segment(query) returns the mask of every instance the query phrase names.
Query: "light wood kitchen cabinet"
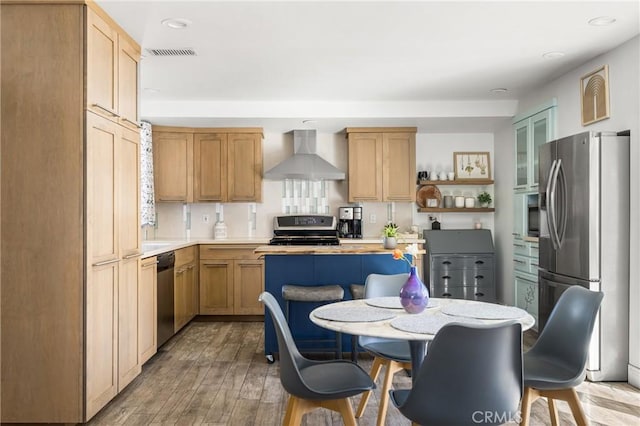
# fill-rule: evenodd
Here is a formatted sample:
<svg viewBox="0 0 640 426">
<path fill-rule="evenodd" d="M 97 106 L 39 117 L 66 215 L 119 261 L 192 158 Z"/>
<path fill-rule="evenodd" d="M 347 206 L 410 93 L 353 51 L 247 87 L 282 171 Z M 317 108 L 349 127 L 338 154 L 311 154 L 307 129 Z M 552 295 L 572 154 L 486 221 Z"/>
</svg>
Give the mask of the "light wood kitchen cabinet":
<svg viewBox="0 0 640 426">
<path fill-rule="evenodd" d="M 141 263 L 141 274 L 138 298 L 139 302 L 138 319 L 138 345 L 140 364 L 142 365 L 154 355 L 157 351 L 157 257 L 144 258 Z"/>
<path fill-rule="evenodd" d="M 200 253 L 200 315 L 264 315 L 264 309 L 262 305 L 257 298 L 264 289 L 264 262 L 252 251 L 258 246 L 236 245 L 202 245 Z"/>
<path fill-rule="evenodd" d="M 125 388 L 141 371 L 138 343 L 138 319 L 140 270 L 139 167 L 139 134 L 91 112 L 87 112 L 87 220 L 89 231 L 87 235 L 87 249 L 91 255 L 87 286 L 93 290 L 94 282 L 93 278 L 104 275 L 103 265 L 115 264 L 117 268 L 109 282 L 112 298 L 97 298 L 87 306 L 87 320 L 89 324 L 99 318 L 99 324 L 114 319 L 115 330 L 102 330 L 88 339 L 87 350 L 115 348 L 116 354 L 110 367 L 101 356 L 87 358 L 87 415 L 93 415 L 113 397 L 112 373 L 116 372 L 116 393 Z M 97 290 L 106 294 L 107 279 L 98 279 L 97 284 L 106 288 Z"/>
<path fill-rule="evenodd" d="M 100 115 L 130 127 L 137 127 L 138 115 L 137 101 L 138 93 L 138 66 L 140 55 L 140 48 L 102 12 L 98 10 L 87 9 L 87 108 Z"/>
<path fill-rule="evenodd" d="M 182 132 L 167 132 L 152 130 L 153 150 L 155 199 L 159 202 L 171 201 L 188 202 L 193 202 L 193 134 Z"/>
<path fill-rule="evenodd" d="M 201 254 L 200 267 L 200 315 L 233 315 L 234 298 L 233 296 L 234 284 L 233 276 L 234 270 L 234 261 L 223 259 L 203 259 Z"/>
<path fill-rule="evenodd" d="M 175 251 L 174 282 L 174 328 L 175 332 L 179 331 L 185 325 L 198 314 L 198 304 L 197 291 L 198 287 L 197 268 L 197 247 L 193 246 Z"/>
<path fill-rule="evenodd" d="M 228 133 L 227 156 L 227 201 L 232 202 L 260 202 L 262 198 L 262 133 L 260 128 L 260 133 Z"/>
<path fill-rule="evenodd" d="M 262 128 L 189 128 L 153 126 L 155 190 L 157 201 L 204 202 L 260 202 L 262 195 Z"/>
<path fill-rule="evenodd" d="M 137 64 L 139 48 L 94 2 L 3 2 L 0 24 L 10 37 L 2 38 L 0 51 L 2 63 L 1 112 L 3 119 L 2 146 L 2 242 L 3 246 L 2 267 L 2 366 L 1 423 L 85 423 L 140 372 L 138 348 L 138 288 L 140 269 L 138 134 L 134 125 L 123 120 L 132 110 L 117 103 L 127 98 L 116 91 L 128 92 L 129 104 L 137 103 L 137 92 L 127 89 L 138 85 L 130 63 L 116 75 L 117 66 L 125 63 L 118 50 L 128 42 L 127 50 Z M 25 102 L 35 93 L 52 109 L 43 115 L 42 102 Z M 118 82 L 125 74 L 134 79 L 119 87 Z M 38 268 L 33 267 L 33 257 L 38 257 Z"/>
<path fill-rule="evenodd" d="M 236 315 L 262 315 L 264 312 L 264 306 L 258 299 L 259 295 L 264 291 L 264 261 L 260 260 L 234 260 L 234 267 L 233 287 L 234 291 L 234 309 L 233 313 Z"/>
<path fill-rule="evenodd" d="M 415 202 L 416 165 L 415 140 L 416 128 L 406 128 L 347 128 L 349 163 L 348 177 L 349 181 L 349 202 L 370 201 L 392 202 L 399 201 Z"/>
</svg>

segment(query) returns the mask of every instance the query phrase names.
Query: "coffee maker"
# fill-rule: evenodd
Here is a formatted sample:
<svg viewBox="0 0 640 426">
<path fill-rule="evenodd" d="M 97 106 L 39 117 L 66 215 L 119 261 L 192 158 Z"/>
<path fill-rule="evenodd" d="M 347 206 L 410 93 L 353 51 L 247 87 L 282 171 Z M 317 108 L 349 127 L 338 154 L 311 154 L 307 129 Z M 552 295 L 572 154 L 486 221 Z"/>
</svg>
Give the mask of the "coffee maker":
<svg viewBox="0 0 640 426">
<path fill-rule="evenodd" d="M 362 238 L 362 207 L 339 207 L 339 214 L 338 229 L 340 238 Z"/>
</svg>

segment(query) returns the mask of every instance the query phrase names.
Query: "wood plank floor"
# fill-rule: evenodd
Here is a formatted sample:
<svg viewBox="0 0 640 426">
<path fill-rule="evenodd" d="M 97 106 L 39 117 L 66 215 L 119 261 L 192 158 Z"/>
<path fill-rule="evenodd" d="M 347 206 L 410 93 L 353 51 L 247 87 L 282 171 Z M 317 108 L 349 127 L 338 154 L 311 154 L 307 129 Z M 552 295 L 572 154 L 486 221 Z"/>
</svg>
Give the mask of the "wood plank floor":
<svg viewBox="0 0 640 426">
<path fill-rule="evenodd" d="M 278 363 L 267 364 L 263 352 L 263 322 L 192 322 L 173 338 L 150 360 L 143 366 L 142 374 L 90 421 L 89 425 L 280 425 L 284 414 L 287 396 L 280 385 Z M 577 390 L 592 425 L 640 425 L 640 391 L 624 383 L 593 383 L 585 382 Z M 339 416 L 321 408 L 305 416 L 303 425 L 318 426 L 343 424 Z M 371 399 L 363 417 L 357 420 L 359 425 L 375 425 L 378 405 L 379 388 Z M 533 406 L 532 425 L 548 425 L 549 421 L 546 403 L 539 399 Z M 390 403 L 386 425 L 411 425 Z M 562 425 L 574 425 L 567 403 L 558 402 Z M 411 381 L 405 373 L 397 373 L 393 384 L 397 388 L 409 388 Z M 359 362 L 368 372 L 372 361 L 364 355 Z M 351 398 L 354 409 L 360 398 Z M 530 336 L 524 343 L 531 343 Z"/>
</svg>

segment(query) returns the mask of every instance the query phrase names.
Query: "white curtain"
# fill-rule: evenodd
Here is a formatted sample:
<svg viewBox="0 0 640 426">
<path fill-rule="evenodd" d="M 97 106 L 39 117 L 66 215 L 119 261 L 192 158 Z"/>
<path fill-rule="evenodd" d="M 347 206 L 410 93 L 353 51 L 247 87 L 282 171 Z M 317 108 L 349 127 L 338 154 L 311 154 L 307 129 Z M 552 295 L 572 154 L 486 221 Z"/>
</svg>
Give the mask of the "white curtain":
<svg viewBox="0 0 640 426">
<path fill-rule="evenodd" d="M 156 214 L 155 210 L 154 187 L 153 158 L 152 139 L 152 127 L 150 122 L 141 121 L 141 155 L 140 159 L 141 163 L 141 222 L 142 226 L 148 225 L 155 226 Z"/>
</svg>

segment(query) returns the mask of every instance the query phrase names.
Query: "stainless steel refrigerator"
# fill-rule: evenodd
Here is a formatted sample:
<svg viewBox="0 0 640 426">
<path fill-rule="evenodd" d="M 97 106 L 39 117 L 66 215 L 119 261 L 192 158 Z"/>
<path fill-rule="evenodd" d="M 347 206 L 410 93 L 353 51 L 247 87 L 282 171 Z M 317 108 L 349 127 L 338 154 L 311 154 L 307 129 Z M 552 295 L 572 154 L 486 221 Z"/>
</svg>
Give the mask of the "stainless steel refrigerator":
<svg viewBox="0 0 640 426">
<path fill-rule="evenodd" d="M 539 240 L 539 332 L 543 329 L 555 304 L 562 292 L 573 285 L 579 285 L 594 291 L 605 292 L 591 342 L 587 367 L 587 377 L 593 381 L 627 381 L 629 327 L 629 132 L 586 132 L 544 144 L 540 147 L 539 170 L 540 235 Z"/>
</svg>

